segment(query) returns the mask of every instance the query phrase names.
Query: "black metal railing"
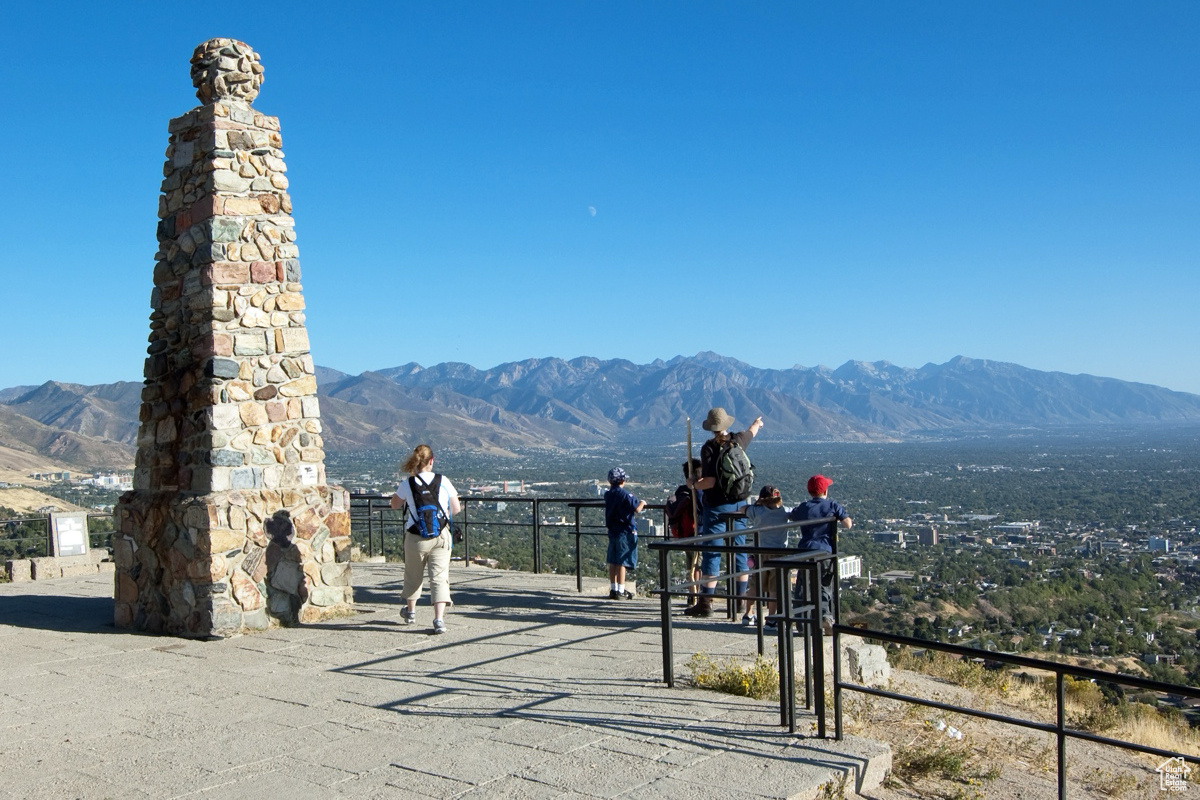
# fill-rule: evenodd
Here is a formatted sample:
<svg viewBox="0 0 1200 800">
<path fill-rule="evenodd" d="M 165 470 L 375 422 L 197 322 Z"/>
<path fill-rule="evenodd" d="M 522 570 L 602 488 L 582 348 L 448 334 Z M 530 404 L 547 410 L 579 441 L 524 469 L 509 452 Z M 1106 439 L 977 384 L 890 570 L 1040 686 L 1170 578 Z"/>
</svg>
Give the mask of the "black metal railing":
<svg viewBox="0 0 1200 800">
<path fill-rule="evenodd" d="M 816 573 L 819 563 L 835 556 L 823 551 L 801 550 L 797 548 L 763 547 L 759 545 L 759 534 L 795 530 L 837 521 L 830 517 L 778 525 L 735 529 L 733 525 L 743 514 L 722 514 L 726 525 L 725 532 L 653 542 L 648 547 L 658 554 L 659 588 L 654 591 L 660 598 L 664 680 L 668 686 L 674 686 L 674 646 L 671 598 L 690 595 L 707 583 L 716 582 L 724 585 L 724 591 L 711 595 L 715 599 L 726 599 L 728 617 L 736 617 L 736 602 L 742 601 L 755 603 L 755 620 L 758 655 L 765 655 L 764 623 L 767 619 L 780 620 L 785 614 L 763 615 L 762 604 L 774 601 L 784 604 L 785 613 L 790 617 L 798 613 L 790 607 L 790 576 L 773 564 L 782 553 L 795 560 L 796 568 L 813 571 L 812 588 L 817 586 Z M 715 576 L 705 576 L 698 580 L 672 582 L 670 578 L 670 554 L 694 550 L 719 553 L 726 558 L 725 572 Z M 760 577 L 771 570 L 776 571 L 776 591 L 779 597 L 768 597 L 763 593 Z M 753 579 L 754 590 L 739 596 L 731 585 L 740 578 Z M 739 553 L 756 559 L 755 565 L 743 571 L 735 571 L 734 562 Z M 807 645 L 804 650 L 806 674 L 814 672 L 809 667 L 815 650 Z M 749 544 L 737 545 L 723 543 L 726 539 L 743 534 Z M 776 625 L 781 651 L 785 643 L 790 651 L 791 643 L 783 640 L 783 625 Z M 787 698 L 781 692 L 781 719 L 787 724 L 784 704 Z M 783 685 L 787 666 L 781 657 L 780 676 Z M 814 606 L 812 617 L 820 621 Z"/>
<path fill-rule="evenodd" d="M 1066 739 L 1077 739 L 1170 759 L 1177 758 L 1200 765 L 1200 757 L 1110 737 L 1102 736 L 1067 726 L 1066 718 L 1065 678 L 1134 687 L 1147 691 L 1200 699 L 1200 688 L 1166 683 L 1121 673 L 1114 673 L 1040 659 L 979 649 L 837 624 L 833 629 L 833 693 L 835 720 L 835 738 L 842 739 L 841 692 L 846 690 L 913 703 L 950 712 L 955 712 L 1053 734 L 1057 744 L 1058 798 L 1066 799 Z M 842 680 L 840 673 L 840 635 L 847 635 L 947 653 L 970 659 L 980 658 L 1009 665 L 1054 673 L 1055 679 L 1055 723 L 1047 723 L 980 710 L 855 684 Z"/>
<path fill-rule="evenodd" d="M 49 556 L 52 551 L 50 514 L 29 517 L 13 518 L 0 520 L 0 560 L 37 558 Z M 110 512 L 89 512 L 87 516 L 88 520 L 88 538 L 89 548 L 103 548 L 111 550 L 111 536 L 113 532 L 113 518 Z M 93 525 L 93 520 L 109 520 L 107 525 Z M 93 527 L 103 528 L 93 531 Z"/>
<path fill-rule="evenodd" d="M 736 531 L 651 543 L 650 548 L 658 552 L 663 641 L 664 682 L 674 686 L 671 598 L 686 594 L 688 589 L 714 578 L 674 583 L 669 582 L 669 555 L 678 550 L 700 549 L 728 554 L 768 554 L 766 563 L 741 574 L 760 574 L 774 569 L 781 611 L 767 616 L 777 624 L 781 725 L 796 733 L 796 675 L 794 631 L 803 635 L 805 707 L 816 715 L 817 737 L 827 736 L 825 699 L 824 634 L 821 622 L 819 595 L 820 569 L 834 569 L 832 609 L 832 692 L 835 739 L 843 738 L 842 692 L 849 691 L 916 704 L 1053 734 L 1056 738 L 1058 798 L 1065 800 L 1067 780 L 1066 741 L 1072 738 L 1170 759 L 1176 758 L 1200 765 L 1200 757 L 1085 731 L 1066 724 L 1065 679 L 1100 682 L 1185 698 L 1200 699 L 1200 687 L 1191 687 L 1013 654 L 1001 653 L 840 624 L 838 559 L 836 537 L 832 552 L 798 551 L 780 556 L 778 549 L 712 543 L 734 534 L 759 532 L 831 522 L 832 517 L 809 522 Z M 853 683 L 841 677 L 841 640 L 843 635 L 947 653 L 969 659 L 979 659 L 1053 674 L 1055 683 L 1055 721 L 1051 723 L 996 713 Z M 763 654 L 762 616 L 759 612 L 759 655 Z M 790 590 L 792 570 L 799 572 L 795 590 Z M 717 581 L 734 578 L 732 571 L 716 577 Z M 767 599 L 754 595 L 755 602 Z"/>
<path fill-rule="evenodd" d="M 570 565 L 576 577 L 577 590 L 581 592 L 584 575 L 604 575 L 604 549 L 601 537 L 607 538 L 607 530 L 603 523 L 603 501 L 592 498 L 573 498 L 461 495 L 462 511 L 454 517 L 453 523 L 466 564 L 471 564 L 471 554 L 479 552 L 478 539 L 482 534 L 494 532 L 517 532 L 517 538 L 526 540 L 527 563 L 535 574 L 547 569 L 547 545 L 556 543 L 564 537 L 571 541 Z M 403 553 L 404 521 L 403 514 L 390 508 L 390 495 L 351 494 L 351 527 L 353 540 L 367 556 L 401 557 Z M 667 536 L 665 508 L 662 504 L 647 504 L 645 512 L 656 514 L 656 533 L 651 537 L 640 531 L 640 538 L 651 541 Z M 522 509 L 514 514 L 509 507 Z"/>
</svg>

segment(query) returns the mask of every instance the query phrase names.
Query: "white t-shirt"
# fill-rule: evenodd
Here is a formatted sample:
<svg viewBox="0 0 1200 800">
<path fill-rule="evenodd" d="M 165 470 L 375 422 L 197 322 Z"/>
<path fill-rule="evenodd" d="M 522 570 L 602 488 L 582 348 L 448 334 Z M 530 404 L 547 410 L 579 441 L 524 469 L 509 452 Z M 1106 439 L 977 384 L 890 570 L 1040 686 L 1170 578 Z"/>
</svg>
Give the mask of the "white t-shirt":
<svg viewBox="0 0 1200 800">
<path fill-rule="evenodd" d="M 414 501 L 408 479 L 406 478 L 397 485 L 395 494 L 405 503 L 406 513 L 406 528 L 417 523 L 414 511 Z M 458 497 L 457 491 L 451 482 L 446 476 L 442 474 L 439 490 L 438 503 L 448 519 L 452 516 L 450 500 Z M 423 471 L 416 476 L 419 482 L 429 484 L 435 479 L 435 473 L 431 471 Z"/>
</svg>

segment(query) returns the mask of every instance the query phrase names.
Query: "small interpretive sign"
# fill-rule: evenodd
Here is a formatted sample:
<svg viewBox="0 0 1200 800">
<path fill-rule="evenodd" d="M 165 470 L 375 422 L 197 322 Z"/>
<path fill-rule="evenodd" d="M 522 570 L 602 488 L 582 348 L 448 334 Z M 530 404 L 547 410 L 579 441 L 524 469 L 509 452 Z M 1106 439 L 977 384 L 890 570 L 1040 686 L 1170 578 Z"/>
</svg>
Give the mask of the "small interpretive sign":
<svg viewBox="0 0 1200 800">
<path fill-rule="evenodd" d="M 50 514 L 52 556 L 73 556 L 86 555 L 89 549 L 88 540 L 87 512 L 55 512 Z"/>
</svg>

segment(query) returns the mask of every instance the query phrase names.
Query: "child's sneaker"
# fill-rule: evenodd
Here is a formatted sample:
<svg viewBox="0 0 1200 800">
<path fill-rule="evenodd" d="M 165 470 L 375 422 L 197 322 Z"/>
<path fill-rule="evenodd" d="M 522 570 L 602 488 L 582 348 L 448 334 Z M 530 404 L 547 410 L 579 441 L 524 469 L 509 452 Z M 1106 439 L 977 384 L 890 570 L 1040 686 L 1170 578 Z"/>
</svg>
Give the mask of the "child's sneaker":
<svg viewBox="0 0 1200 800">
<path fill-rule="evenodd" d="M 442 634 L 446 633 L 446 627 L 445 623 L 443 619 L 435 619 L 433 622 L 433 632 L 436 634 Z"/>
<path fill-rule="evenodd" d="M 415 611 L 406 609 L 401 611 L 401 617 L 404 624 L 411 624 L 415 623 Z"/>
<path fill-rule="evenodd" d="M 742 624 L 747 626 L 751 626 L 756 624 L 757 619 L 755 614 L 748 613 L 743 616 L 742 620 Z"/>
<path fill-rule="evenodd" d="M 627 590 L 620 594 L 621 598 L 628 600 L 634 599 L 635 595 Z"/>
<path fill-rule="evenodd" d="M 609 596 L 609 600 L 615 600 L 622 599 L 622 594 L 618 590 L 614 589 L 610 589 Z"/>
</svg>

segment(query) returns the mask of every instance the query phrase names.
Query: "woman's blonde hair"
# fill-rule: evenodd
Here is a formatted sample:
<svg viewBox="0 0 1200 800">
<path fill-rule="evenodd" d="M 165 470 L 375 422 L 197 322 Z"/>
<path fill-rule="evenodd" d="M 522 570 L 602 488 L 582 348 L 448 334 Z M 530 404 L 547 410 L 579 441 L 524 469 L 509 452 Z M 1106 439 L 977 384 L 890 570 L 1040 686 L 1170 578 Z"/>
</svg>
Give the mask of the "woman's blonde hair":
<svg viewBox="0 0 1200 800">
<path fill-rule="evenodd" d="M 425 467 L 429 465 L 433 458 L 433 453 L 430 447 L 426 444 L 419 444 L 413 450 L 401 467 L 403 471 L 411 475 L 417 475 Z"/>
</svg>

